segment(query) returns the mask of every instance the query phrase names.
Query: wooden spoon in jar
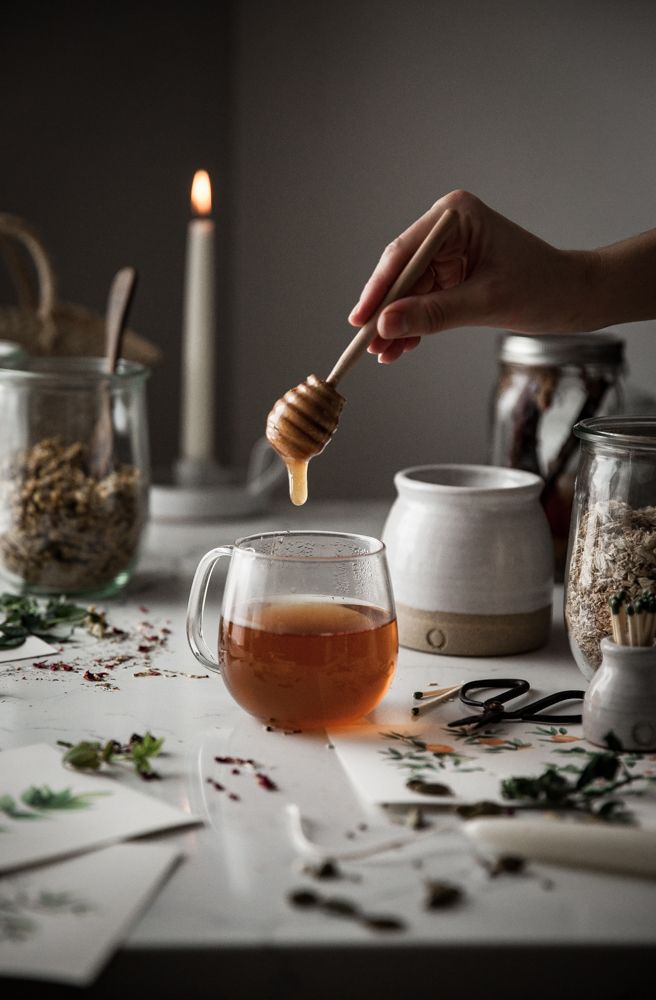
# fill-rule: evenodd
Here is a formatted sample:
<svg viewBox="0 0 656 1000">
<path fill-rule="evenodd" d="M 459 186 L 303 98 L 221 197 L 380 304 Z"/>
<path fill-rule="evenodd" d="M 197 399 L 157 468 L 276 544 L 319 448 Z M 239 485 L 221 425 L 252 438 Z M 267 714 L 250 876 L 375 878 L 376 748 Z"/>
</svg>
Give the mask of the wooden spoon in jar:
<svg viewBox="0 0 656 1000">
<path fill-rule="evenodd" d="M 302 505 L 307 500 L 307 467 L 310 459 L 322 451 L 333 435 L 346 399 L 336 390 L 336 385 L 365 351 L 376 335 L 378 317 L 387 305 L 409 293 L 427 268 L 437 248 L 457 218 L 457 214 L 449 209 L 443 213 L 395 281 L 373 315 L 355 336 L 340 357 L 325 381 L 313 374 L 304 381 L 284 394 L 274 405 L 267 418 L 266 436 L 270 444 L 280 455 L 288 469 L 290 485 L 290 496 L 294 505 Z"/>
<path fill-rule="evenodd" d="M 125 332 L 128 312 L 134 296 L 137 278 L 135 268 L 127 267 L 118 271 L 113 279 L 108 298 L 105 327 L 106 333 L 104 371 L 110 375 L 114 373 L 121 354 L 122 341 Z M 110 470 L 113 450 L 113 430 L 110 387 L 102 385 L 99 403 L 99 413 L 91 441 L 89 465 L 90 474 L 99 479 L 104 478 Z"/>
</svg>

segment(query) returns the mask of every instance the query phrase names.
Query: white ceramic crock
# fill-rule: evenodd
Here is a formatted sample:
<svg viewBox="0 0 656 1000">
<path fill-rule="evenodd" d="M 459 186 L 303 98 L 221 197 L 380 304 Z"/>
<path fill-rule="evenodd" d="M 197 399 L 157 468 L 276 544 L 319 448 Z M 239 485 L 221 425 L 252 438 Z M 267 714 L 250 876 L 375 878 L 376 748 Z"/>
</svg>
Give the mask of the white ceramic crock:
<svg viewBox="0 0 656 1000">
<path fill-rule="evenodd" d="M 584 737 L 595 745 L 606 746 L 608 733 L 612 733 L 621 744 L 624 750 L 651 751 L 656 750 L 656 646 L 645 647 L 617 645 L 609 636 L 601 639 L 602 662 L 594 674 L 584 697 L 582 718 Z"/>
<path fill-rule="evenodd" d="M 439 654 L 472 656 L 501 655 L 526 651 L 544 645 L 549 635 L 552 613 L 553 549 L 547 520 L 539 501 L 542 484 L 540 477 L 524 471 L 490 466 L 453 464 L 419 466 L 399 471 L 394 478 L 398 496 L 390 510 L 383 531 L 397 609 L 400 643 L 408 647 Z"/>
</svg>

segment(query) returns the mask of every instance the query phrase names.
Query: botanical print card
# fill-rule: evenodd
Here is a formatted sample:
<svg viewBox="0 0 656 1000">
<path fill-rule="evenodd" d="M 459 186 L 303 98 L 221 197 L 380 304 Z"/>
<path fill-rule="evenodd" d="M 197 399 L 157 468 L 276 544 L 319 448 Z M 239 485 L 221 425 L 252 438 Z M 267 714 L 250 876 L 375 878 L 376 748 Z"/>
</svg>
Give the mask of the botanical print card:
<svg viewBox="0 0 656 1000">
<path fill-rule="evenodd" d="M 75 858 L 0 878 L 0 975 L 22 978 L 55 980 L 78 986 L 88 986 L 99 973 L 179 857 L 177 849 L 161 845 L 121 844 L 88 853 Z"/>
<path fill-rule="evenodd" d="M 55 648 L 44 640 L 34 635 L 29 635 L 20 646 L 9 648 L 0 648 L 0 664 L 19 660 L 41 658 L 47 657 L 52 655 L 56 652 Z"/>
<path fill-rule="evenodd" d="M 448 723 L 476 713 L 457 698 L 430 708 L 427 701 L 413 702 L 413 690 L 427 690 L 428 680 L 436 672 L 433 667 L 425 676 L 414 670 L 411 678 L 399 679 L 384 701 L 360 725 L 330 732 L 329 738 L 356 790 L 365 801 L 375 805 L 415 805 L 446 806 L 491 801 L 508 806 L 512 804 L 503 794 L 503 780 L 519 777 L 538 777 L 548 767 L 570 778 L 577 776 L 600 749 L 584 740 L 581 722 L 564 721 L 557 723 L 534 720 L 494 724 L 474 732 L 448 727 Z M 653 818 L 656 805 L 656 754 L 627 753 L 622 755 L 622 765 L 627 774 L 639 774 L 645 776 L 632 787 L 632 808 Z M 571 715 L 581 712 L 581 704 L 572 701 L 550 711 Z M 533 688 L 523 700 L 529 703 L 558 688 L 554 686 L 546 689 Z M 417 715 L 412 715 L 412 706 L 425 705 Z"/>
<path fill-rule="evenodd" d="M 0 873 L 24 866 L 60 858 L 125 839 L 202 822 L 198 818 L 122 784 L 119 779 L 103 774 L 88 774 L 63 767 L 61 752 L 48 745 L 34 745 L 0 752 Z"/>
</svg>

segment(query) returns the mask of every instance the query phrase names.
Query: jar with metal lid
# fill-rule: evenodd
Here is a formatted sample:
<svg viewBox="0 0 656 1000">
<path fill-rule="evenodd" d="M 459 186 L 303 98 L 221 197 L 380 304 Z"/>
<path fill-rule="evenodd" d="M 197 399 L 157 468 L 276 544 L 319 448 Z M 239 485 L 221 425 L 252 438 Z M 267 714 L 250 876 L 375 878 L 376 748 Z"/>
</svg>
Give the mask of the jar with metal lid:
<svg viewBox="0 0 656 1000">
<path fill-rule="evenodd" d="M 586 419 L 575 426 L 574 432 L 581 445 L 568 552 L 565 588 L 565 618 L 571 650 L 578 666 L 586 677 L 591 678 L 602 661 L 601 639 L 614 633 L 612 615 L 617 614 L 616 628 L 626 628 L 628 644 L 641 646 L 643 637 L 653 643 L 653 605 L 656 592 L 656 417 L 621 416 Z"/>
<path fill-rule="evenodd" d="M 38 595 L 105 596 L 124 586 L 134 571 L 147 518 L 149 469 L 145 390 L 148 371 L 143 365 L 121 360 L 112 374 L 105 371 L 103 358 L 41 357 L 0 368 L 0 573 L 13 591 Z"/>
<path fill-rule="evenodd" d="M 490 462 L 495 465 L 523 469 L 539 475 L 545 481 L 541 497 L 553 538 L 556 580 L 563 580 L 578 454 L 577 440 L 572 430 L 575 423 L 594 416 L 619 414 L 623 410 L 624 342 L 610 332 L 575 334 L 548 334 L 532 335 L 507 333 L 501 338 L 499 350 L 499 370 L 492 403 Z"/>
</svg>

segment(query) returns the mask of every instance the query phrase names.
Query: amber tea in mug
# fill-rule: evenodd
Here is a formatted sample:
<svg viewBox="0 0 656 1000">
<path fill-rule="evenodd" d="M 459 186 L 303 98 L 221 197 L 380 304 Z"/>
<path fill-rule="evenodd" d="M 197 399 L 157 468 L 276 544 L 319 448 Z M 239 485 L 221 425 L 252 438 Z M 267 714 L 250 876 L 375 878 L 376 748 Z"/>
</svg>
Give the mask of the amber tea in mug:
<svg viewBox="0 0 656 1000">
<path fill-rule="evenodd" d="M 314 728 L 355 722 L 369 712 L 382 700 L 393 678 L 398 650 L 396 618 L 384 547 L 380 541 L 368 537 L 328 532 L 283 532 L 252 536 L 206 554 L 199 564 L 190 596 L 188 619 L 188 640 L 197 658 L 212 669 L 219 670 L 232 697 L 247 712 L 273 725 Z M 213 658 L 202 636 L 202 600 L 215 562 L 223 555 L 231 556 L 219 629 L 219 659 Z"/>
</svg>

